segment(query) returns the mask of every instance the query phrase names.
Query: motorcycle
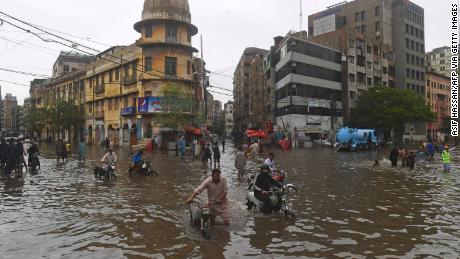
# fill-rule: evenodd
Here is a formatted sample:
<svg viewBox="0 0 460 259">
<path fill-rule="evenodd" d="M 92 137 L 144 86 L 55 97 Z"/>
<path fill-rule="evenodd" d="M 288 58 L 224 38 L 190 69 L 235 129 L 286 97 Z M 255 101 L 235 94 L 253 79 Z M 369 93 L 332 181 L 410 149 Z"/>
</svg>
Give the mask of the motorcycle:
<svg viewBox="0 0 460 259">
<path fill-rule="evenodd" d="M 116 169 L 114 164 L 108 164 L 107 170 L 104 170 L 104 168 L 97 166 L 95 167 L 94 172 L 95 177 L 101 179 L 109 181 L 118 179 L 115 173 L 115 169 Z"/>
<path fill-rule="evenodd" d="M 271 211 L 278 212 L 282 211 L 285 215 L 290 217 L 295 218 L 295 214 L 289 206 L 288 201 L 288 197 L 291 192 L 297 192 L 297 188 L 292 184 L 287 184 L 287 176 L 284 171 L 280 171 L 279 174 L 273 177 L 274 180 L 282 183 L 283 187 L 275 187 L 270 191 L 268 193 L 270 199 L 271 205 Z M 248 193 L 246 198 L 247 202 L 248 210 L 252 210 L 261 212 L 263 206 L 263 202 L 259 200 L 255 197 L 254 190 L 255 178 L 256 178 L 253 174 L 248 180 Z"/>
<path fill-rule="evenodd" d="M 192 226 L 200 230 L 202 235 L 205 239 L 211 239 L 211 230 L 212 226 L 211 219 L 211 212 L 208 203 L 202 203 L 199 199 L 195 198 L 190 205 L 190 210 L 189 208 L 190 213 L 191 221 Z"/>
<path fill-rule="evenodd" d="M 137 166 L 135 165 L 130 167 L 128 171 L 129 175 L 132 176 L 133 174 L 137 174 L 147 176 L 154 174 L 157 176 L 158 176 L 158 172 L 153 169 L 152 170 L 151 162 L 147 161 L 142 161 L 142 166 Z"/>
</svg>

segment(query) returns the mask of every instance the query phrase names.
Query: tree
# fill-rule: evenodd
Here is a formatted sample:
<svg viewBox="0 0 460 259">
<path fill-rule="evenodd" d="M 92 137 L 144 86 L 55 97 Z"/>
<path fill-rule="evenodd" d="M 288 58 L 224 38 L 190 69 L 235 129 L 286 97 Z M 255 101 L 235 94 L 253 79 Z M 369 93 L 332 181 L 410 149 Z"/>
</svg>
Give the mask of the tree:
<svg viewBox="0 0 460 259">
<path fill-rule="evenodd" d="M 171 83 L 167 83 L 161 90 L 162 97 L 161 104 L 161 108 L 162 112 L 157 114 L 157 118 L 160 123 L 165 127 L 173 128 L 174 129 L 178 128 L 182 128 L 190 125 L 194 116 L 194 112 L 196 111 L 196 104 L 193 93 L 192 89 L 187 88 L 182 85 Z"/>
<path fill-rule="evenodd" d="M 25 121 L 27 126 L 26 130 L 29 135 L 33 136 L 35 132 L 38 136 L 40 138 L 43 132 L 44 127 L 45 128 L 49 121 L 49 114 L 47 110 L 45 109 L 32 109 L 27 113 L 25 117 Z"/>
<path fill-rule="evenodd" d="M 58 134 L 59 138 L 63 138 L 65 131 L 71 134 L 72 130 L 77 130 L 81 124 L 82 116 L 77 105 L 75 105 L 73 101 L 57 100 L 48 110 L 50 121 L 50 125 L 53 132 Z"/>
<path fill-rule="evenodd" d="M 434 113 L 430 109 L 423 98 L 417 95 L 414 91 L 408 90 L 399 90 L 387 87 L 375 87 L 363 93 L 358 100 L 356 109 L 352 112 L 352 116 L 351 120 L 353 125 L 359 127 L 364 127 L 383 128 L 388 130 L 392 130 L 395 134 L 395 139 L 397 144 L 401 144 L 404 131 L 404 124 L 410 122 L 424 122 L 433 121 L 435 117 Z"/>
</svg>

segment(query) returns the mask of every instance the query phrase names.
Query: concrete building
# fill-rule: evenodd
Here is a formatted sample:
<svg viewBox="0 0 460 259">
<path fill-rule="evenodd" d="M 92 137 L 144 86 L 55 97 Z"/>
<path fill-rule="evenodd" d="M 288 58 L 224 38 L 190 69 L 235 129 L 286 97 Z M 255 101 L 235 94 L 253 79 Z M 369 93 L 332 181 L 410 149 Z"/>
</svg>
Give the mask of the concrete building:
<svg viewBox="0 0 460 259">
<path fill-rule="evenodd" d="M 265 77 L 263 66 L 264 58 L 268 51 L 263 49 L 255 48 L 246 48 L 239 62 L 234 74 L 234 99 L 235 103 L 234 108 L 234 119 L 235 127 L 239 129 L 239 130 L 247 128 L 256 127 L 261 128 L 267 120 L 272 122 L 271 109 L 272 100 L 271 97 L 273 93 Z"/>
<path fill-rule="evenodd" d="M 449 134 L 450 128 L 446 129 L 443 129 L 444 120 L 450 120 L 450 86 L 451 82 L 449 77 L 431 71 L 427 71 L 426 74 L 427 104 L 436 115 L 436 121 L 428 123 L 427 130 L 427 136 L 433 140 L 439 140 L 444 137 L 445 134 Z M 447 125 L 450 125 L 450 121 L 447 121 Z"/>
<path fill-rule="evenodd" d="M 207 116 L 206 121 L 207 125 L 213 125 L 215 119 L 214 106 L 214 96 L 208 91 L 206 91 L 206 112 Z"/>
<path fill-rule="evenodd" d="M 213 116 L 213 124 L 214 131 L 223 135 L 224 133 L 224 121 L 224 112 L 222 108 L 222 102 L 217 100 L 214 100 L 213 105 L 214 106 L 213 111 L 214 115 Z"/>
<path fill-rule="evenodd" d="M 30 132 L 28 132 L 28 126 L 27 121 L 26 119 L 29 113 L 33 107 L 32 104 L 32 98 L 29 97 L 24 99 L 23 109 L 24 127 L 24 135 L 27 136 L 32 137 L 33 135 L 28 133 L 32 133 Z"/>
<path fill-rule="evenodd" d="M 306 40 L 306 32 L 299 33 L 290 33 L 283 39 L 275 38 L 274 51 L 269 58 L 272 69 L 275 75 L 275 84 L 276 130 L 282 130 L 289 133 L 293 136 L 305 135 L 316 138 L 321 134 L 330 132 L 340 127 L 343 123 L 342 112 L 342 52 Z"/>
<path fill-rule="evenodd" d="M 77 52 L 72 51 L 68 52 L 62 51 L 55 62 L 53 66 L 53 78 L 61 77 L 72 72 L 84 70 L 87 64 L 92 60 L 92 56 L 83 55 Z"/>
<path fill-rule="evenodd" d="M 81 135 L 85 137 L 88 143 L 101 143 L 107 136 L 115 146 L 138 139 L 167 135 L 170 138 L 171 127 L 163 127 L 162 119 L 157 119 L 159 113 L 168 113 L 170 107 L 164 107 L 164 93 L 172 89 L 191 97 L 195 101 L 202 101 L 200 84 L 196 80 L 196 68 L 193 64 L 193 53 L 197 51 L 191 44 L 191 37 L 197 33 L 197 29 L 191 22 L 191 17 L 188 0 L 167 1 L 145 0 L 141 20 L 134 25 L 134 29 L 140 33 L 140 38 L 133 44 L 126 46 L 118 46 L 112 47 L 92 58 L 88 64 L 74 69 L 70 68 L 70 73 L 62 75 L 57 69 L 57 77 L 43 82 L 37 81 L 30 87 L 33 107 L 44 108 L 48 107 L 57 99 L 74 100 L 76 104 L 80 105 L 84 120 L 79 131 Z M 189 125 L 177 125 L 178 128 L 190 126 L 198 111 L 198 105 L 186 104 L 180 111 L 190 115 Z"/>
<path fill-rule="evenodd" d="M 227 137 L 233 136 L 232 135 L 234 126 L 234 122 L 233 115 L 234 115 L 233 111 L 234 107 L 233 106 L 233 102 L 229 101 L 224 105 L 225 119 L 225 133 Z"/>
<path fill-rule="evenodd" d="M 18 107 L 17 98 L 8 92 L 2 102 L 3 112 L 1 120 L 2 122 L 2 132 L 3 136 L 17 136 L 18 134 Z"/>
<path fill-rule="evenodd" d="M 450 78 L 451 74 L 451 56 L 452 58 L 451 48 L 447 46 L 443 46 L 445 47 L 436 48 L 426 54 L 427 66 L 430 71 L 446 76 Z"/>
<path fill-rule="evenodd" d="M 17 114 L 16 122 L 17 120 L 16 133 L 19 137 L 20 136 L 22 135 L 24 138 L 25 132 L 25 123 L 24 110 L 24 106 L 18 105 L 17 108 Z"/>
<path fill-rule="evenodd" d="M 309 39 L 318 43 L 338 49 L 345 53 L 349 64 L 345 69 L 348 79 L 344 85 L 344 114 L 346 123 L 349 118 L 349 109 L 358 98 L 360 91 L 365 90 L 375 85 L 381 85 L 403 89 L 410 89 L 422 96 L 426 96 L 425 81 L 425 50 L 424 11 L 421 7 L 409 1 L 403 0 L 357 0 L 350 2 L 344 2 L 330 7 L 326 10 L 309 16 Z M 411 132 L 423 140 L 425 133 L 424 123 L 415 125 L 407 125 Z"/>
</svg>

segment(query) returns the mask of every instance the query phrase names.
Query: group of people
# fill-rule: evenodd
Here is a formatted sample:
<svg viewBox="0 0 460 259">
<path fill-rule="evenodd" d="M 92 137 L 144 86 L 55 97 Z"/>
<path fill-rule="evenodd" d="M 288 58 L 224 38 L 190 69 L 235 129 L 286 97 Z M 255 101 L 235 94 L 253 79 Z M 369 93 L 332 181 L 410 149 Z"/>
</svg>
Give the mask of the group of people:
<svg viewBox="0 0 460 259">
<path fill-rule="evenodd" d="M 71 145 L 70 143 L 66 143 L 61 139 L 56 143 L 55 147 L 56 157 L 58 163 L 62 158 L 63 163 L 67 161 L 69 156 L 71 153 Z"/>
<path fill-rule="evenodd" d="M 26 152 L 22 143 L 21 139 L 16 140 L 12 138 L 8 140 L 8 142 L 4 139 L 1 140 L 0 145 L 0 165 L 3 170 L 5 175 L 10 176 L 14 170 L 16 175 L 17 176 L 21 176 L 23 172 L 23 167 L 28 168 L 31 164 L 33 158 L 37 164 L 38 168 L 40 167 L 40 162 L 38 158 L 39 153 L 39 149 L 37 143 L 33 143 Z M 24 156 L 29 154 L 28 163 L 25 162 Z"/>
<path fill-rule="evenodd" d="M 214 160 L 214 168 L 220 168 L 221 151 L 219 145 L 219 139 L 214 138 L 210 141 L 207 139 L 201 139 L 199 142 L 197 139 L 193 139 L 191 149 L 195 160 L 200 158 L 203 164 L 204 165 L 208 166 L 212 167 Z M 222 142 L 223 150 L 224 153 L 225 141 Z"/>
<path fill-rule="evenodd" d="M 402 149 L 394 148 L 390 151 L 389 159 L 393 167 L 397 167 L 398 159 L 400 159 L 402 167 L 407 167 L 414 170 L 415 164 L 416 153 L 424 153 L 428 160 L 432 162 L 434 161 L 434 157 L 436 152 L 440 153 L 441 160 L 443 164 L 445 173 L 450 171 L 450 166 L 452 159 L 448 145 L 435 145 L 433 142 L 429 141 L 422 144 L 419 151 Z"/>
</svg>

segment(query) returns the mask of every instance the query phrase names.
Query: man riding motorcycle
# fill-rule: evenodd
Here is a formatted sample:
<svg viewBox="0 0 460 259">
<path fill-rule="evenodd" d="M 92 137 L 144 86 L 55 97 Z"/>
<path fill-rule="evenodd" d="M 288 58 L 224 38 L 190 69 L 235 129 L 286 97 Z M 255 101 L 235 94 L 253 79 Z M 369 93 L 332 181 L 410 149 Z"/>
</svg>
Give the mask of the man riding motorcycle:
<svg viewBox="0 0 460 259">
<path fill-rule="evenodd" d="M 29 153 L 28 160 L 28 166 L 30 167 L 32 163 L 32 162 L 34 158 L 37 165 L 39 169 L 40 167 L 40 161 L 38 157 L 39 153 L 40 154 L 38 146 L 36 143 L 33 143 L 31 147 L 27 150 L 28 155 Z"/>
<path fill-rule="evenodd" d="M 143 161 L 142 158 L 143 152 L 144 151 L 140 150 L 133 156 L 133 165 L 132 170 L 134 170 L 136 172 L 140 172 L 140 171 L 142 168 Z"/>
<path fill-rule="evenodd" d="M 254 195 L 259 201 L 263 202 L 262 212 L 265 214 L 269 214 L 271 211 L 271 202 L 269 196 L 269 192 L 274 185 L 281 188 L 283 187 L 282 183 L 276 181 L 271 177 L 270 172 L 271 172 L 270 168 L 267 164 L 263 164 L 260 169 L 261 169 L 260 173 L 256 177 L 254 187 Z"/>
<path fill-rule="evenodd" d="M 114 165 L 117 161 L 117 157 L 115 153 L 114 153 L 112 149 L 109 149 L 109 152 L 105 154 L 103 158 L 101 159 L 101 163 L 103 163 L 102 169 L 108 172 L 109 166 L 110 166 Z"/>
</svg>

